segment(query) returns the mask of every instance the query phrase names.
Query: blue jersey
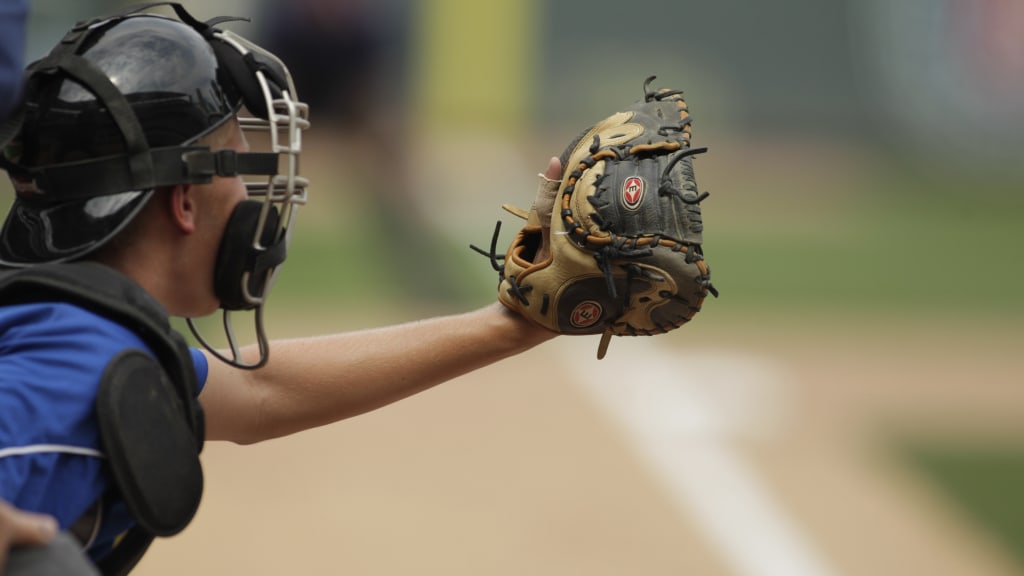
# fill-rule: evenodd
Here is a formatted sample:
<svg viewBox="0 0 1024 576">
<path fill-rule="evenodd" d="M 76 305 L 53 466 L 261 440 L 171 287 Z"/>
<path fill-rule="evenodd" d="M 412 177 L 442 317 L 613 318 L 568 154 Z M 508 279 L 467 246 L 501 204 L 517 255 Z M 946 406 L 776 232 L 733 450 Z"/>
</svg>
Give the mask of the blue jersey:
<svg viewBox="0 0 1024 576">
<path fill-rule="evenodd" d="M 35 303 L 0 307 L 0 497 L 23 509 L 52 514 L 65 530 L 102 497 L 113 484 L 101 447 L 98 423 L 94 407 L 102 373 L 111 359 L 125 349 L 134 348 L 151 352 L 148 346 L 133 332 L 105 318 L 70 304 L 58 303 Z M 95 558 L 109 550 L 114 538 L 133 524 L 123 503 L 114 501 L 103 507 L 99 533 L 88 550 Z M 208 367 L 205 357 L 197 349 L 191 349 L 200 388 L 205 384 Z"/>
</svg>

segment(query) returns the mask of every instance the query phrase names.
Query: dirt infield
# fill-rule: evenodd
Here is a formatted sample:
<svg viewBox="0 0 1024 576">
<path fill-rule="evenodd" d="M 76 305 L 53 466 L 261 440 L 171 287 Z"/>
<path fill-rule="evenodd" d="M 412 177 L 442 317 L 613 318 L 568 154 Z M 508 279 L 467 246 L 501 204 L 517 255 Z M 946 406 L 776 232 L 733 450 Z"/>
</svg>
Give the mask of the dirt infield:
<svg viewBox="0 0 1024 576">
<path fill-rule="evenodd" d="M 157 543 L 138 570 L 138 574 L 457 574 L 474 575 L 771 574 L 770 566 L 752 572 L 722 552 L 699 519 L 672 504 L 670 486 L 643 462 L 628 437 L 578 381 L 581 372 L 563 359 L 582 344 L 562 340 L 395 405 L 342 423 L 252 447 L 210 444 L 204 453 L 208 490 L 195 523 L 181 536 Z M 990 539 L 964 522 L 959 512 L 887 451 L 892 440 L 965 436 L 1002 438 L 1023 432 L 1024 389 L 1017 385 L 1024 368 L 1016 351 L 1021 343 L 1011 326 L 922 324 L 836 331 L 825 339 L 806 326 L 772 327 L 773 339 L 759 326 L 706 328 L 700 348 L 693 348 L 682 330 L 656 343 L 675 362 L 718 349 L 770 360 L 784 375 L 767 425 L 727 438 L 731 451 L 745 463 L 781 512 L 822 562 L 821 572 L 837 574 L 1016 574 L 1019 570 Z M 609 354 L 628 355 L 636 340 L 616 340 Z"/>
</svg>

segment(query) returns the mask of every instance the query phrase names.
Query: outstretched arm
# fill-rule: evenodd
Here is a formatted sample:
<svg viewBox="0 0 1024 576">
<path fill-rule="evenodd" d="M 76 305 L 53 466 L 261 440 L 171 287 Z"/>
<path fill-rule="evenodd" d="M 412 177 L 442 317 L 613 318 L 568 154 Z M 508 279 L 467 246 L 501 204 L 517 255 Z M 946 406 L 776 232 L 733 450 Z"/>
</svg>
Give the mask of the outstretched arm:
<svg viewBox="0 0 1024 576">
<path fill-rule="evenodd" d="M 271 357 L 266 367 L 253 371 L 240 371 L 210 357 L 209 377 L 200 398 L 207 416 L 207 438 L 232 441 L 245 444 L 281 436 L 329 423 L 376 409 L 482 367 L 524 351 L 556 335 L 536 326 L 496 303 L 476 311 L 382 328 L 272 342 Z"/>
</svg>

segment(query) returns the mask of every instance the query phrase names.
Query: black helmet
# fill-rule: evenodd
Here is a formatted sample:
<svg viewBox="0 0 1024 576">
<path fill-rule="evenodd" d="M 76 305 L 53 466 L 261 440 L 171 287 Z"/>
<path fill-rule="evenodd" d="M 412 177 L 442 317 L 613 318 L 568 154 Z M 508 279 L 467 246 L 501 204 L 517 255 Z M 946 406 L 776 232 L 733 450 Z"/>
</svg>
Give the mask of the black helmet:
<svg viewBox="0 0 1024 576">
<path fill-rule="evenodd" d="M 199 22 L 178 3 L 156 2 L 76 24 L 47 56 L 28 67 L 21 111 L 0 129 L 0 145 L 5 145 L 0 164 L 10 174 L 17 196 L 0 233 L 0 266 L 22 267 L 75 260 L 89 255 L 117 234 L 136 216 L 157 187 L 209 182 L 215 176 L 256 176 L 245 181 L 250 199 L 239 204 L 229 222 L 218 254 L 214 288 L 227 315 L 230 310 L 255 310 L 261 357 L 256 366 L 242 363 L 231 330 L 227 329 L 233 359 L 222 357 L 200 337 L 200 341 L 217 356 L 240 367 L 255 367 L 266 362 L 267 345 L 262 323 L 262 307 L 279 265 L 284 261 L 297 205 L 305 204 L 307 181 L 298 174 L 302 130 L 309 127 L 307 106 L 298 100 L 289 71 L 278 58 L 234 33 L 215 27 L 231 17 Z M 236 115 L 242 130 L 259 132 L 266 151 L 240 153 L 232 149 L 212 150 L 199 140 Z M 172 7 L 177 19 L 142 12 L 160 4 Z"/>
<path fill-rule="evenodd" d="M 294 91 L 286 69 L 278 60 L 235 35 L 194 19 L 178 5 L 172 4 L 180 20 L 138 11 L 149 5 L 117 15 L 78 23 L 46 57 L 28 67 L 22 112 L 4 132 L 15 132 L 4 151 L 3 165 L 10 175 L 17 197 L 0 232 L 0 265 L 17 267 L 82 258 L 104 244 L 133 219 L 158 186 L 209 181 L 215 175 L 255 174 L 274 177 L 278 170 L 277 154 L 215 154 L 195 142 L 234 116 L 243 105 L 266 121 L 274 99 Z"/>
</svg>

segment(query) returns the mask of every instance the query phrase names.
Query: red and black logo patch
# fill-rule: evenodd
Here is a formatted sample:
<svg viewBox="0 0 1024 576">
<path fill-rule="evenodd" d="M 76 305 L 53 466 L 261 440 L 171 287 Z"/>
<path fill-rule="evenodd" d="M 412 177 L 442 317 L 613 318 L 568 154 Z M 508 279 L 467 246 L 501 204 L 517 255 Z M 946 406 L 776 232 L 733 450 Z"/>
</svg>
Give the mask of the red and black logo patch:
<svg viewBox="0 0 1024 576">
<path fill-rule="evenodd" d="M 642 202 L 646 188 L 644 180 L 638 176 L 634 176 L 626 179 L 623 183 L 621 192 L 623 204 L 628 210 L 636 210 Z"/>
<path fill-rule="evenodd" d="M 599 303 L 591 300 L 580 302 L 573 310 L 570 317 L 570 324 L 576 328 L 587 328 L 592 326 L 598 322 L 603 314 L 603 308 Z"/>
</svg>

